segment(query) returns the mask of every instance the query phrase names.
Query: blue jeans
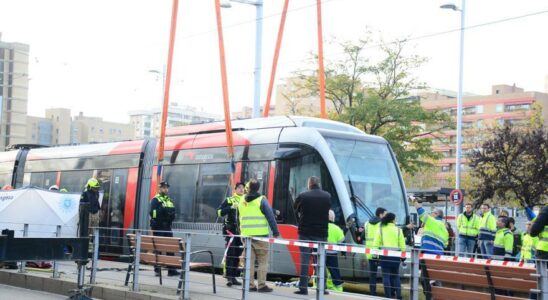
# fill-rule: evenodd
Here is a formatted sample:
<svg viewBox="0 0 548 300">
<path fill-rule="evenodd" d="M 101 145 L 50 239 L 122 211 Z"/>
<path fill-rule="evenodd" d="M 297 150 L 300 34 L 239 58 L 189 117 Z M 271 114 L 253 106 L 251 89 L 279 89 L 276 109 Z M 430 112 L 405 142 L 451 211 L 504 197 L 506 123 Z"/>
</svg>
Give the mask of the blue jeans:
<svg viewBox="0 0 548 300">
<path fill-rule="evenodd" d="M 369 261 L 368 259 L 369 272 L 369 276 L 370 294 L 376 296 L 377 274 L 378 267 L 379 261 L 376 259 L 370 259 Z"/>
<path fill-rule="evenodd" d="M 459 236 L 458 240 L 459 252 L 460 256 L 470 257 L 474 255 L 474 249 L 476 242 L 474 238 L 470 238 L 465 236 Z"/>
<path fill-rule="evenodd" d="M 385 293 L 385 297 L 389 298 L 393 298 L 402 299 L 401 290 L 401 285 L 399 271 L 400 262 L 400 258 L 394 257 L 385 257 L 381 256 L 380 260 L 381 260 L 380 264 L 382 269 L 383 277 L 383 284 Z"/>
<path fill-rule="evenodd" d="M 484 258 L 488 259 L 492 257 L 493 253 L 493 241 L 480 240 L 480 250 L 483 257 Z"/>
</svg>

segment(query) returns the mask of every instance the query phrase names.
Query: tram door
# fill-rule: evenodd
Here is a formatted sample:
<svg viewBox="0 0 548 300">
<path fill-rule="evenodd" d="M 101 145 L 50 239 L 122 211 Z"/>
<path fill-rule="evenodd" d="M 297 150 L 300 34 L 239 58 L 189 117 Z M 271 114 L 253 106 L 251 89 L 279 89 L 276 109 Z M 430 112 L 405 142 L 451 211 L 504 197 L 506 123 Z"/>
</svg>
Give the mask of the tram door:
<svg viewBox="0 0 548 300">
<path fill-rule="evenodd" d="M 97 177 L 101 184 L 101 189 L 103 193 L 101 204 L 101 218 L 100 227 L 106 228 L 101 230 L 101 237 L 100 242 L 101 246 L 101 252 L 112 253 L 121 253 L 123 250 L 123 220 L 124 214 L 123 209 L 125 205 L 127 179 L 128 173 L 128 169 L 97 170 Z"/>
</svg>

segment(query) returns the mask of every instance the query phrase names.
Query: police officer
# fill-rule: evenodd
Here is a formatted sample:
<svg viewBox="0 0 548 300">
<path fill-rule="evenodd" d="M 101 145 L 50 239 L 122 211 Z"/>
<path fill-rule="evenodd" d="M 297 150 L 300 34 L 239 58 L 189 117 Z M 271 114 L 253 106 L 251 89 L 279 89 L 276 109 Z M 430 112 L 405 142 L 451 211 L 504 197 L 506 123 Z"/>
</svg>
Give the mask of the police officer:
<svg viewBox="0 0 548 300">
<path fill-rule="evenodd" d="M 443 255 L 445 247 L 447 247 L 449 235 L 446 227 L 443 221 L 443 211 L 440 209 L 434 209 L 430 215 L 428 215 L 420 203 L 416 200 L 414 200 L 414 205 L 424 226 L 423 236 L 421 242 L 421 248 L 423 253 L 426 253 L 439 255 Z"/>
<path fill-rule="evenodd" d="M 513 247 L 514 241 L 514 237 L 511 231 L 510 232 L 509 218 L 504 216 L 499 216 L 496 223 L 497 227 L 497 231 L 495 235 L 493 246 L 493 258 L 501 260 L 510 260 L 512 257 Z"/>
<path fill-rule="evenodd" d="M 234 190 L 234 194 L 223 201 L 217 210 L 218 217 L 225 217 L 223 228 L 223 235 L 225 235 L 226 258 L 225 261 L 226 270 L 227 286 L 239 286 L 242 284 L 235 278 L 239 276 L 238 268 L 239 264 L 239 258 L 243 251 L 241 238 L 238 236 L 240 233 L 238 222 L 238 217 L 237 215 L 239 202 L 244 201 L 244 185 L 241 181 L 235 184 Z"/>
<path fill-rule="evenodd" d="M 459 248 L 458 252 L 467 256 L 472 256 L 474 251 L 474 246 L 475 246 L 479 231 L 480 219 L 474 212 L 470 203 L 465 204 L 465 211 L 457 217 L 458 240 L 458 244 Z"/>
<path fill-rule="evenodd" d="M 490 212 L 490 208 L 489 204 L 485 203 L 481 205 L 482 216 L 481 216 L 479 233 L 478 240 L 480 251 L 484 258 L 490 258 L 493 253 L 493 242 L 495 237 L 496 231 L 496 223 L 495 216 Z"/>
<path fill-rule="evenodd" d="M 99 193 L 100 185 L 99 181 L 95 178 L 91 178 L 87 181 L 84 192 L 81 195 L 80 199 L 80 203 L 89 203 L 89 229 L 91 233 L 93 227 L 99 227 L 100 219 L 100 212 Z"/>
<path fill-rule="evenodd" d="M 168 195 L 170 184 L 166 181 L 162 181 L 159 186 L 159 193 L 155 195 L 150 204 L 150 226 L 155 236 L 173 237 L 171 226 L 175 218 L 175 210 L 174 203 Z M 173 268 L 168 268 L 168 276 L 177 276 L 181 274 Z M 160 276 L 160 267 L 155 267 L 156 276 Z"/>
<path fill-rule="evenodd" d="M 405 239 L 402 229 L 398 228 L 395 223 L 396 216 L 392 213 L 387 213 L 382 217 L 380 228 L 376 233 L 373 243 L 373 248 L 382 250 L 405 251 Z M 383 283 L 386 297 L 391 298 L 402 299 L 401 288 L 401 284 L 399 272 L 401 259 L 400 257 L 380 256 L 380 263 L 383 275 Z"/>
</svg>

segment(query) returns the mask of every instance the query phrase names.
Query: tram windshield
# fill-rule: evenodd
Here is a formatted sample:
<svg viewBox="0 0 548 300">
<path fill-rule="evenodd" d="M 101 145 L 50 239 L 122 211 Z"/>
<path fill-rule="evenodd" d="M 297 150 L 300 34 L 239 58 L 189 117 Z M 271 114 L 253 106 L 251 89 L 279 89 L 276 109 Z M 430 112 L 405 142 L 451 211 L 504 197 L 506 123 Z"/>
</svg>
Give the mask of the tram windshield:
<svg viewBox="0 0 548 300">
<path fill-rule="evenodd" d="M 406 210 L 405 205 L 403 191 L 396 166 L 389 149 L 388 145 L 368 142 L 336 138 L 326 138 L 335 158 L 344 179 L 355 209 L 359 224 L 362 225 L 372 217 L 378 207 L 383 207 L 396 214 L 398 224 L 403 224 L 405 220 Z"/>
</svg>

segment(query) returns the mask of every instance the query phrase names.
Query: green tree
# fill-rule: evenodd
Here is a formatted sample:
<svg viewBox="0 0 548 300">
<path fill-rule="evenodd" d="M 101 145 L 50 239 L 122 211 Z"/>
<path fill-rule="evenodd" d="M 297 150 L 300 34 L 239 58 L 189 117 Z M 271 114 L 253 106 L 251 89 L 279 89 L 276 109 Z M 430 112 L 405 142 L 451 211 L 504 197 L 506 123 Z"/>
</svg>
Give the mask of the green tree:
<svg viewBox="0 0 548 300">
<path fill-rule="evenodd" d="M 477 186 L 470 191 L 478 205 L 488 200 L 507 204 L 516 200 L 523 206 L 531 206 L 545 204 L 548 198 L 548 131 L 543 127 L 526 130 L 522 128 L 513 128 L 507 127 L 495 129 L 493 137 L 483 143 L 479 149 L 472 152 L 469 156 L 472 169 L 471 175 L 477 180 Z"/>
<path fill-rule="evenodd" d="M 450 116 L 438 111 L 426 111 L 421 107 L 419 97 L 409 97 L 410 93 L 425 88 L 425 84 L 420 82 L 411 73 L 427 60 L 417 55 L 405 55 L 406 40 L 389 43 L 381 41 L 379 47 L 370 47 L 370 38 L 352 42 L 344 42 L 339 44 L 344 55 L 342 59 L 326 63 L 326 98 L 334 104 L 334 110 L 329 117 L 361 128 L 365 133 L 382 136 L 389 142 L 403 170 L 412 175 L 426 167 L 432 166 L 431 162 L 441 157 L 432 150 L 432 140 L 441 130 L 452 127 Z M 309 91 L 310 96 L 318 96 L 318 85 L 317 72 L 297 71 L 302 90 Z M 374 62 L 366 54 L 372 57 L 380 54 L 381 60 Z M 373 48 L 380 49 L 379 53 L 365 51 Z"/>
</svg>

